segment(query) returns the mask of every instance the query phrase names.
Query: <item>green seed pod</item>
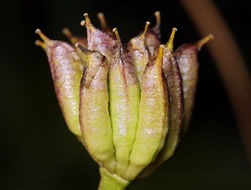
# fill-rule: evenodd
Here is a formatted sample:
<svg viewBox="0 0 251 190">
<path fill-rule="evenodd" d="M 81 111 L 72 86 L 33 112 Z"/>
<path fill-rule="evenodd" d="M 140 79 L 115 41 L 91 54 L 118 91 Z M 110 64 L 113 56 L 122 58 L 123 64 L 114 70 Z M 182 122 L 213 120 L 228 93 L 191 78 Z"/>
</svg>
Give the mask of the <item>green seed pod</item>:
<svg viewBox="0 0 251 190">
<path fill-rule="evenodd" d="M 169 110 L 170 108 L 169 114 L 170 118 L 169 123 L 169 129 L 164 147 L 163 148 L 154 162 L 150 164 L 147 168 L 144 169 L 140 176 L 141 177 L 146 177 L 149 175 L 159 166 L 173 155 L 177 147 L 180 140 L 180 136 L 182 131 L 183 118 L 184 114 L 183 95 L 182 81 L 179 69 L 175 58 L 173 54 L 173 43 L 175 32 L 178 30 L 175 28 L 173 28 L 170 38 L 164 49 L 163 62 L 163 71 L 167 81 L 168 86 L 169 98 Z"/>
<path fill-rule="evenodd" d="M 36 45 L 40 46 L 46 51 L 48 58 L 51 72 L 54 84 L 55 91 L 59 102 L 60 107 L 63 113 L 63 115 L 68 126 L 72 133 L 78 136 L 82 136 L 79 123 L 79 94 L 80 82 L 83 71 L 83 66 L 73 47 L 67 43 L 59 41 L 50 40 L 37 28 L 36 33 L 40 35 L 44 42 L 37 40 Z"/>
<path fill-rule="evenodd" d="M 145 38 L 149 24 L 150 24 L 150 22 L 146 22 L 145 27 L 145 29 L 143 33 L 136 37 L 131 39 L 128 44 L 127 47 L 128 54 L 130 58 L 136 69 L 138 79 L 141 86 L 142 81 L 142 77 L 145 69 L 145 67 L 149 61 L 149 52 L 146 46 L 146 38 Z"/>
<path fill-rule="evenodd" d="M 136 72 L 134 66 L 125 56 L 124 51 L 120 43 L 111 61 L 109 72 L 109 83 L 110 105 L 110 111 L 112 124 L 113 134 L 113 143 L 115 147 L 116 153 L 117 166 L 116 171 L 118 175 L 122 176 L 128 166 L 129 162 L 129 157 L 135 137 L 138 120 L 138 109 L 140 98 L 140 92 L 139 83 L 137 79 Z M 116 28 L 113 30 L 119 41 L 120 41 L 118 32 Z"/>
<path fill-rule="evenodd" d="M 168 97 L 166 80 L 162 71 L 163 53 L 164 45 L 160 45 L 159 52 L 155 60 L 149 62 L 147 65 L 143 75 L 141 94 L 141 100 L 139 106 L 139 118 L 135 141 L 133 145 L 132 151 L 130 157 L 130 163 L 123 177 L 128 180 L 133 180 L 148 164 L 154 160 L 159 152 L 162 148 L 164 144 L 166 135 L 168 130 L 168 111 L 169 113 L 168 104 Z"/>
<path fill-rule="evenodd" d="M 110 118 L 109 113 L 109 104 L 108 100 L 109 100 L 107 80 L 108 80 L 108 65 L 107 60 L 102 54 L 95 50 L 91 51 L 86 49 L 79 44 L 76 45 L 82 50 L 86 57 L 87 66 L 84 72 L 81 83 L 80 92 L 80 101 L 79 112 L 80 124 L 82 132 L 84 142 L 88 151 L 93 158 L 100 164 L 100 166 L 104 167 L 112 173 L 115 169 L 115 153 L 113 144 L 112 139 L 112 131 Z"/>
<path fill-rule="evenodd" d="M 209 35 L 207 36 L 196 43 L 185 44 L 181 46 L 175 51 L 175 55 L 180 71 L 182 77 L 182 81 L 184 97 L 184 128 L 184 134 L 186 134 L 191 119 L 196 89 L 198 77 L 198 70 L 199 68 L 198 59 L 197 55 L 202 46 L 210 40 L 213 39 L 213 35 Z"/>
<path fill-rule="evenodd" d="M 110 60 L 114 52 L 114 50 L 118 45 L 118 40 L 116 40 L 115 36 L 105 32 L 98 29 L 93 26 L 87 13 L 84 14 L 85 20 L 80 23 L 85 26 L 87 30 L 87 34 L 88 48 L 90 50 L 97 50 L 108 59 L 108 63 L 110 63 Z"/>
</svg>

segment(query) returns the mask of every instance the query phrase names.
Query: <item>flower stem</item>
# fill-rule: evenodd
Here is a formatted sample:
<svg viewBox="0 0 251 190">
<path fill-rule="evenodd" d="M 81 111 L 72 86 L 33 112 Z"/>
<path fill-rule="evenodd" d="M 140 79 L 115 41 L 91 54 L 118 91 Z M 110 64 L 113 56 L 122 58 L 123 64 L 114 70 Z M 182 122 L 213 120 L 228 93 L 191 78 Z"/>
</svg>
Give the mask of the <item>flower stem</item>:
<svg viewBox="0 0 251 190">
<path fill-rule="evenodd" d="M 100 173 L 101 177 L 99 185 L 98 190 L 124 190 L 127 186 L 129 183 L 129 181 L 127 181 L 121 178 L 115 174 L 112 174 L 108 172 L 105 168 L 100 168 Z"/>
</svg>

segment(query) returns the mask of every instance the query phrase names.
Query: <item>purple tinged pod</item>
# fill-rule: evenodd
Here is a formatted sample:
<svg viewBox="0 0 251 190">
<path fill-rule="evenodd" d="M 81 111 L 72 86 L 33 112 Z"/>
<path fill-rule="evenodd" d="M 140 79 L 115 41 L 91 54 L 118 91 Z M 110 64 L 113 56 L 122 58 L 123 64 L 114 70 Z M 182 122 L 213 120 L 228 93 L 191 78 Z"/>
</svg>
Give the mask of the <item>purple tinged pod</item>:
<svg viewBox="0 0 251 190">
<path fill-rule="evenodd" d="M 147 21 L 145 25 L 145 30 L 141 34 L 136 37 L 132 38 L 129 42 L 127 46 L 128 55 L 130 58 L 136 69 L 138 79 L 141 86 L 143 74 L 146 66 L 149 61 L 150 54 L 146 46 L 146 35 L 148 27 L 150 24 L 151 23 Z"/>
<path fill-rule="evenodd" d="M 147 31 L 146 36 L 146 46 L 147 46 L 152 57 L 153 57 L 154 53 L 154 50 L 159 47 L 161 42 L 160 41 L 161 37 L 160 30 L 161 21 L 160 12 L 158 11 L 157 10 L 154 14 L 156 18 L 156 25 L 152 28 Z"/>
<path fill-rule="evenodd" d="M 202 39 L 196 43 L 191 43 L 185 44 L 181 46 L 175 51 L 175 55 L 180 71 L 182 79 L 183 90 L 184 96 L 184 134 L 186 134 L 191 119 L 194 102 L 195 95 L 198 78 L 198 70 L 199 68 L 198 57 L 197 55 L 202 46 L 212 39 L 213 39 L 213 35 L 210 34 Z"/>
<path fill-rule="evenodd" d="M 119 42 L 116 39 L 114 35 L 110 34 L 98 29 L 93 26 L 87 13 L 84 14 L 85 20 L 80 23 L 85 26 L 87 30 L 87 37 L 88 49 L 92 50 L 96 50 L 98 51 L 108 59 L 108 63 L 109 63 L 111 58 L 114 53 L 115 50 L 118 45 Z"/>
<path fill-rule="evenodd" d="M 106 168 L 109 172 L 114 173 L 116 165 L 115 153 L 112 136 L 112 130 L 109 112 L 109 107 L 108 78 L 108 63 L 106 58 L 100 53 L 96 50 L 89 50 L 85 48 L 79 44 L 75 44 L 80 48 L 84 54 L 87 62 L 87 66 L 82 77 L 80 91 L 80 101 L 79 112 L 80 124 L 82 132 L 84 143 L 90 155 L 98 162 L 100 166 Z"/>
<path fill-rule="evenodd" d="M 80 128 L 79 121 L 79 94 L 80 82 L 83 70 L 83 66 L 75 50 L 72 46 L 67 43 L 61 41 L 57 41 L 51 40 L 44 35 L 38 28 L 36 32 L 42 38 L 43 42 L 38 40 L 36 41 L 36 45 L 41 46 L 45 51 L 48 57 L 51 72 L 54 84 L 54 86 L 58 101 L 67 125 L 73 134 L 80 136 L 82 135 Z"/>
</svg>

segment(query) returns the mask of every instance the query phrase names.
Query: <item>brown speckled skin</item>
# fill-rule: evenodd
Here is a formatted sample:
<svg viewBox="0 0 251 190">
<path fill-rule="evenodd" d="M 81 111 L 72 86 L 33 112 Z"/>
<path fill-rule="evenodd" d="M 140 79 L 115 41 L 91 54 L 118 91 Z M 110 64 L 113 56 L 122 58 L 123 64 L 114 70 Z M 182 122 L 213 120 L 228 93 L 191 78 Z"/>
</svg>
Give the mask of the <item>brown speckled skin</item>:
<svg viewBox="0 0 251 190">
<path fill-rule="evenodd" d="M 153 57 L 154 53 L 154 51 L 158 46 L 159 48 L 160 42 L 160 38 L 158 37 L 158 33 L 157 35 L 154 31 L 150 30 L 146 33 L 146 45 L 152 57 Z"/>
<path fill-rule="evenodd" d="M 106 58 L 97 51 L 90 51 L 86 50 L 88 51 L 87 55 L 88 64 L 84 74 L 80 90 L 80 105 L 79 110 L 80 116 L 80 124 L 84 141 L 88 151 L 93 158 L 95 160 L 99 163 L 101 167 L 104 167 L 112 173 L 114 172 L 116 166 L 114 146 L 112 140 L 112 131 L 110 118 L 109 113 L 109 107 L 108 100 L 109 102 L 108 85 L 108 63 Z"/>
<path fill-rule="evenodd" d="M 73 47 L 67 43 L 59 41 L 49 41 L 46 48 L 46 52 L 48 56 L 49 63 L 52 76 L 57 97 L 62 111 L 67 124 L 70 130 L 77 136 L 81 136 L 81 132 L 79 124 L 79 92 L 80 82 L 83 70 L 83 66 Z"/>
<path fill-rule="evenodd" d="M 169 96 L 170 98 L 169 102 L 170 102 L 170 132 L 167 138 L 168 138 L 168 140 L 165 149 L 171 151 L 168 153 L 163 153 L 166 154 L 165 159 L 167 159 L 171 156 L 172 156 L 177 145 L 179 143 L 180 137 L 183 131 L 184 103 L 184 99 L 183 88 L 182 79 L 179 67 L 177 63 L 176 59 L 172 53 L 166 50 L 165 51 L 163 59 L 163 71 L 167 80 Z M 165 65 L 167 65 L 167 70 L 164 69 Z"/>
<path fill-rule="evenodd" d="M 198 71 L 199 67 L 197 55 L 198 53 L 198 49 L 197 44 L 185 44 L 181 46 L 175 51 L 175 56 L 179 67 L 182 79 L 184 98 L 184 134 L 187 132 L 192 113 L 193 108 L 196 89 L 198 78 Z"/>
</svg>

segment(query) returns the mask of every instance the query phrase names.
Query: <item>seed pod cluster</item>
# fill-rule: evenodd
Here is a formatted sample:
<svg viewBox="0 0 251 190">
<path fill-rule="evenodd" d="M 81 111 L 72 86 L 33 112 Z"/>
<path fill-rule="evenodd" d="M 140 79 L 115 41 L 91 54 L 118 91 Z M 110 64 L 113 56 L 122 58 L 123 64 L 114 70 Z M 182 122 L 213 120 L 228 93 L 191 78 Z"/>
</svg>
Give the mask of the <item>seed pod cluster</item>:
<svg viewBox="0 0 251 190">
<path fill-rule="evenodd" d="M 69 129 L 80 139 L 92 158 L 99 164 L 101 173 L 102 179 L 115 178 L 120 186 L 126 186 L 131 181 L 138 177 L 146 177 L 173 155 L 183 135 L 187 131 L 193 107 L 198 77 L 198 52 L 205 43 L 212 39 L 212 35 L 207 36 L 198 42 L 182 45 L 174 51 L 173 45 L 176 28 L 173 28 L 168 42 L 164 46 L 160 40 L 160 12 L 155 12 L 156 24 L 153 28 L 149 28 L 150 22 L 146 22 L 144 30 L 137 36 L 131 39 L 126 45 L 122 44 L 117 28 L 111 30 L 108 26 L 102 13 L 98 14 L 102 29 L 98 29 L 92 24 L 88 14 L 84 14 L 85 20 L 81 21 L 81 25 L 87 29 L 87 37 L 77 37 L 72 35 L 69 29 L 64 29 L 63 33 L 70 39 L 71 44 L 61 41 L 49 40 L 39 29 L 35 32 L 40 35 L 44 42 L 37 40 L 36 44 L 40 46 L 46 51 L 59 104 Z"/>
</svg>

